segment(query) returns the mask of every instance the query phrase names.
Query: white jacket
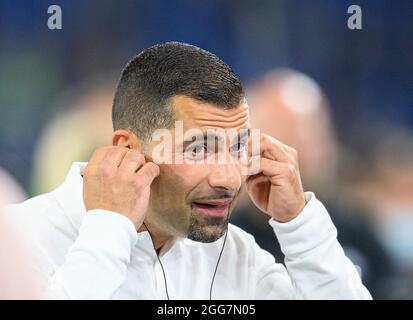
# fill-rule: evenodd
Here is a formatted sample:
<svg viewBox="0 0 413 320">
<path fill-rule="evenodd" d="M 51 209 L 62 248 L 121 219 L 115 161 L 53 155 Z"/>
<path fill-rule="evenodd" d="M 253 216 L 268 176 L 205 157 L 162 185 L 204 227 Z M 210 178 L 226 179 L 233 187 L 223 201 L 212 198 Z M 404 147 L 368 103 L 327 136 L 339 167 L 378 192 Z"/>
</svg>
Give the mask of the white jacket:
<svg viewBox="0 0 413 320">
<path fill-rule="evenodd" d="M 74 163 L 66 179 L 61 186 L 51 192 L 8 207 L 8 214 L 29 238 L 36 271 L 47 298 L 87 299 L 166 299 L 164 277 L 148 232 L 137 233 L 132 222 L 122 215 L 104 210 L 92 210 L 86 213 L 82 198 L 83 181 L 80 172 L 85 163 Z M 286 269 L 281 263 L 276 263 L 272 255 L 260 248 L 256 243 L 253 236 L 230 224 L 226 243 L 213 286 L 213 299 L 371 299 L 370 294 L 363 285 L 356 269 L 346 256 L 336 238 L 337 232 L 325 208 L 312 193 L 306 192 L 308 202 L 303 211 L 294 219 L 287 223 L 269 222 L 279 240 L 282 250 L 286 257 Z M 188 239 L 176 239 L 163 247 L 160 256 L 165 272 L 170 299 L 208 299 L 211 282 L 217 261 L 223 242 L 222 238 L 215 242 L 207 244 L 195 242 Z"/>
</svg>

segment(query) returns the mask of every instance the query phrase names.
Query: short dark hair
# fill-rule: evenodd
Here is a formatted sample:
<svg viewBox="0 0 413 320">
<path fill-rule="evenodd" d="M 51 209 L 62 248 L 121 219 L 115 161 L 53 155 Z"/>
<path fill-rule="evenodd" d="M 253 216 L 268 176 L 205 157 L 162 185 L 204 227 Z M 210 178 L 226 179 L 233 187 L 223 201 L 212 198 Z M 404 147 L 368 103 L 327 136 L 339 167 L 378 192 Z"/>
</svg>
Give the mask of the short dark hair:
<svg viewBox="0 0 413 320">
<path fill-rule="evenodd" d="M 115 95 L 112 112 L 112 118 L 114 129 L 128 129 L 135 133 L 141 139 L 148 142 L 153 131 L 162 128 L 170 128 L 174 125 L 175 115 L 167 101 L 174 96 L 180 94 L 188 96 L 201 102 L 210 103 L 222 108 L 229 109 L 238 106 L 244 98 L 244 92 L 240 80 L 230 67 L 215 55 L 207 51 L 192 45 L 176 42 L 167 42 L 147 48 L 132 59 L 123 70 Z"/>
</svg>

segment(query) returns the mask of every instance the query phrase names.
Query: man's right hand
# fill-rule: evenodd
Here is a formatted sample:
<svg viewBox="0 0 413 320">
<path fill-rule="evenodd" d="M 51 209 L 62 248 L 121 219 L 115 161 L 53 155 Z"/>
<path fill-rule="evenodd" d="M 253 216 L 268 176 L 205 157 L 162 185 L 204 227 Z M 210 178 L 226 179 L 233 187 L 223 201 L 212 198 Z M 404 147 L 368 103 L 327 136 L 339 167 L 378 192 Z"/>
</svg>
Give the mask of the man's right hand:
<svg viewBox="0 0 413 320">
<path fill-rule="evenodd" d="M 101 209 L 116 212 L 129 218 L 134 224 L 138 230 L 145 218 L 149 200 L 151 182 L 159 175 L 160 171 L 158 166 L 151 162 L 146 163 L 145 158 L 139 151 L 118 146 L 106 146 L 96 150 L 90 160 L 83 173 L 83 198 L 86 210 Z"/>
</svg>

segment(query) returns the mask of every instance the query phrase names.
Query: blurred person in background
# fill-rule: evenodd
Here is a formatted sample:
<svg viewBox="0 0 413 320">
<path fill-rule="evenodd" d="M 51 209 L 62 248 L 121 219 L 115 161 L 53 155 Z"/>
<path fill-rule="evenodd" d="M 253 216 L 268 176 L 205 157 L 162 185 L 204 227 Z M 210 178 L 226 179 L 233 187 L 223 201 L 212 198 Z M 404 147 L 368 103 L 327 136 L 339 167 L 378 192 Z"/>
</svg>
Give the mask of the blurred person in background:
<svg viewBox="0 0 413 320">
<path fill-rule="evenodd" d="M 367 215 L 354 202 L 350 196 L 344 196 L 340 186 L 340 180 L 337 176 L 341 160 L 340 148 L 334 132 L 333 125 L 327 100 L 317 83 L 305 74 L 289 69 L 284 68 L 273 70 L 256 79 L 247 89 L 247 95 L 251 108 L 251 123 L 253 127 L 259 128 L 265 133 L 275 137 L 284 143 L 293 147 L 298 151 L 300 168 L 304 189 L 315 190 L 327 205 L 330 214 L 338 230 L 338 237 L 348 257 L 361 269 L 363 280 L 371 290 L 373 297 L 378 298 L 386 298 L 386 293 L 381 290 L 383 280 L 393 273 L 391 260 L 372 227 Z M 255 236 L 257 242 L 263 248 L 269 251 L 280 261 L 284 261 L 284 255 L 275 240 L 271 229 L 265 216 L 257 214 L 257 210 L 244 193 L 232 221 Z"/>
<path fill-rule="evenodd" d="M 9 299 L 36 299 L 40 297 L 34 273 L 32 268 L 31 257 L 24 234 L 19 232 L 20 227 L 15 225 L 4 215 L 0 205 L 0 300 Z"/>
<path fill-rule="evenodd" d="M 23 190 L 11 175 L 4 170 L 0 168 L 0 300 L 7 299 L 35 299 L 39 297 L 31 267 L 32 267 L 30 258 L 23 234 L 19 232 L 19 228 L 6 218 L 3 212 L 3 206 L 7 204 L 19 202 L 24 200 L 26 196 Z"/>
<path fill-rule="evenodd" d="M 413 299 L 413 133 L 399 125 L 382 122 L 367 129 L 363 127 L 361 136 L 360 131 L 354 133 L 358 141 L 353 143 L 354 149 L 352 157 L 353 161 L 348 163 L 352 168 L 347 167 L 344 182 L 346 192 L 370 213 L 374 222 L 374 226 L 381 240 L 390 254 L 396 268 L 394 275 L 382 284 L 382 290 L 387 292 L 389 298 L 401 299 Z"/>
<path fill-rule="evenodd" d="M 23 201 L 27 198 L 26 194 L 24 190 L 13 176 L 9 174 L 6 170 L 0 167 L 0 204 L 4 205 L 12 203 L 19 203 Z"/>
<path fill-rule="evenodd" d="M 105 76 L 88 80 L 88 85 L 75 86 L 64 95 L 57 104 L 60 111 L 55 115 L 42 132 L 35 149 L 33 161 L 32 190 L 34 194 L 46 193 L 58 186 L 64 179 L 66 173 L 74 161 L 86 161 L 97 147 L 108 143 L 107 138 L 112 133 L 111 112 L 115 83 L 111 81 Z"/>
</svg>

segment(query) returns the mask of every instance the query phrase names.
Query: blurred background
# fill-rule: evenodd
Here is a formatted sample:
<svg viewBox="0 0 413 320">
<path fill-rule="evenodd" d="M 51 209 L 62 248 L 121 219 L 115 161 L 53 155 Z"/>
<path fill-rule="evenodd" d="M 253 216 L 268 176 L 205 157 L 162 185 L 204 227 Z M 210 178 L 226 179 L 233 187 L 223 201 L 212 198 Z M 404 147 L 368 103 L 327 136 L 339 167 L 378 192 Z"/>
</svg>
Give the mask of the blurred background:
<svg viewBox="0 0 413 320">
<path fill-rule="evenodd" d="M 95 147 L 110 143 L 111 123 L 111 106 L 116 82 L 125 63 L 146 47 L 161 42 L 174 40 L 191 43 L 215 53 L 231 66 L 240 77 L 247 91 L 251 110 L 252 124 L 297 149 L 300 156 L 300 166 L 305 189 L 313 191 L 326 205 L 338 229 L 338 237 L 350 259 L 361 268 L 363 280 L 376 299 L 413 299 L 413 1 L 367 0 L 360 1 L 292 0 L 218 0 L 132 1 L 88 0 L 82 1 L 0 0 L 0 203 L 21 201 L 26 198 L 50 191 L 62 182 L 72 161 L 87 161 Z M 233 221 L 254 235 L 258 243 L 282 262 L 283 257 L 265 215 L 256 213 L 246 196 L 242 198 Z M 363 30 L 349 30 L 347 26 L 347 8 L 353 4 L 361 5 Z M 54 3 L 62 8 L 62 30 L 49 30 L 47 26 L 47 9 Z"/>
</svg>

